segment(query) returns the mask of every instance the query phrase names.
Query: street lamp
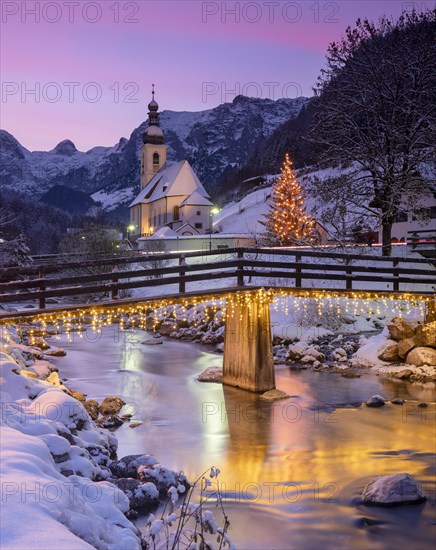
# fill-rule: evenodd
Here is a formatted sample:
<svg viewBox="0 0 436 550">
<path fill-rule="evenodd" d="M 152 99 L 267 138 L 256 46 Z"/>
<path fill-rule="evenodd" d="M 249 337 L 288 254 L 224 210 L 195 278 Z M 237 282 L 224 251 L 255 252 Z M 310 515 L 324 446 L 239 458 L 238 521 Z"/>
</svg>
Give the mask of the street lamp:
<svg viewBox="0 0 436 550">
<path fill-rule="evenodd" d="M 210 215 L 209 234 L 209 250 L 213 249 L 212 248 L 212 241 L 213 223 L 213 217 L 214 215 L 219 213 L 220 209 L 218 207 L 214 206 L 210 209 Z"/>
</svg>

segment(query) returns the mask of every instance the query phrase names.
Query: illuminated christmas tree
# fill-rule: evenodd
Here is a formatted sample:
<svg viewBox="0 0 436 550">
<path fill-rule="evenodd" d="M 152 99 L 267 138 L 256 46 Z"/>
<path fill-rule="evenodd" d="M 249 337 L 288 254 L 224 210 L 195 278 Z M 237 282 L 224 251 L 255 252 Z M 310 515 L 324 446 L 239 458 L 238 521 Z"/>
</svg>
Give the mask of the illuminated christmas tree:
<svg viewBox="0 0 436 550">
<path fill-rule="evenodd" d="M 271 202 L 269 211 L 266 215 L 266 221 L 262 223 L 266 226 L 266 238 L 270 243 L 284 246 L 298 244 L 313 243 L 315 239 L 315 220 L 307 214 L 304 202 L 304 196 L 289 156 L 286 152 L 284 164 L 281 169 L 281 174 L 275 181 L 273 185 Z"/>
</svg>

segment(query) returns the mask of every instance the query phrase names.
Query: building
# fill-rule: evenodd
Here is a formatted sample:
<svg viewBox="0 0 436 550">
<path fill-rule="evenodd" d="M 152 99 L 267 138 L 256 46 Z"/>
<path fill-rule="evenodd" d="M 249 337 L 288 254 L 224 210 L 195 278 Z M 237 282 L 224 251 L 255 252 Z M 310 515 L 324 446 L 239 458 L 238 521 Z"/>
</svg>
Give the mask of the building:
<svg viewBox="0 0 436 550">
<path fill-rule="evenodd" d="M 130 206 L 130 224 L 135 228 L 131 233 L 133 237 L 149 237 L 164 227 L 169 227 L 177 234 L 181 236 L 189 236 L 205 234 L 211 231 L 211 206 L 210 198 L 188 161 L 184 160 L 167 167 L 167 147 L 162 129 L 159 126 L 159 118 L 158 105 L 154 98 L 154 86 L 153 84 L 152 99 L 148 106 L 149 112 L 149 127 L 143 135 L 143 145 L 140 153 L 141 161 L 140 192 Z"/>
</svg>

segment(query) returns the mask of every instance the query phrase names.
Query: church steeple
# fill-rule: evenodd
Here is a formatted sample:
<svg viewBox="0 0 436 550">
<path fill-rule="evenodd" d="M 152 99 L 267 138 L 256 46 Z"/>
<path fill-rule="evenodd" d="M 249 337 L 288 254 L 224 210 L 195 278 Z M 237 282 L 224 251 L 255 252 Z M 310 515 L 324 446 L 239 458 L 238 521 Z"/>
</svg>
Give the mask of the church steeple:
<svg viewBox="0 0 436 550">
<path fill-rule="evenodd" d="M 158 144 L 164 144 L 164 135 L 162 131 L 159 126 L 159 111 L 158 113 L 159 106 L 155 99 L 155 95 L 154 84 L 152 86 L 152 99 L 148 105 L 149 127 L 143 135 L 143 143 Z"/>
<path fill-rule="evenodd" d="M 154 83 L 152 86 L 152 98 L 148 106 L 149 125 L 142 138 L 144 144 L 141 149 L 141 189 L 143 189 L 154 176 L 162 168 L 166 166 L 167 150 L 165 143 L 164 135 L 162 130 L 159 126 L 159 106 L 155 99 Z"/>
</svg>

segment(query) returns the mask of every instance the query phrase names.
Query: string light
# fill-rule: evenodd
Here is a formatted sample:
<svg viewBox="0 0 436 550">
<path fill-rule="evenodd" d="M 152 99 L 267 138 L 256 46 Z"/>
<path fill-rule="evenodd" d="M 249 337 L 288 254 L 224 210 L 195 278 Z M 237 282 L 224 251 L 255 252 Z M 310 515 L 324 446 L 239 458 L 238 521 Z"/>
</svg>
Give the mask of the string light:
<svg viewBox="0 0 436 550">
<path fill-rule="evenodd" d="M 203 312 L 208 317 L 211 310 L 214 316 L 218 309 L 223 312 L 223 322 L 238 315 L 241 319 L 242 309 L 246 307 L 250 316 L 254 314 L 259 316 L 262 307 L 272 305 L 275 311 L 281 311 L 288 315 L 292 312 L 307 314 L 310 304 L 315 304 L 316 312 L 321 316 L 325 311 L 334 312 L 340 317 L 351 310 L 355 316 L 374 314 L 381 318 L 389 314 L 403 316 L 417 310 L 422 317 L 434 298 L 430 295 L 420 295 L 404 292 L 400 292 L 390 295 L 382 292 L 360 291 L 339 291 L 287 288 L 264 288 L 221 293 L 216 296 L 196 296 L 146 300 L 119 305 L 83 307 L 68 311 L 49 311 L 33 315 L 17 313 L 15 318 L 0 319 L 0 325 L 16 324 L 19 334 L 23 333 L 20 323 L 24 323 L 30 344 L 35 344 L 38 337 L 55 334 L 59 337 L 62 329 L 70 340 L 72 332 L 78 332 L 81 338 L 87 324 L 96 334 L 101 334 L 103 327 L 117 322 L 122 331 L 132 327 L 156 330 L 160 322 L 168 319 L 177 330 L 177 320 L 188 321 L 188 311 L 192 309 L 194 326 L 198 326 Z M 36 323 L 29 326 L 29 322 Z"/>
</svg>

